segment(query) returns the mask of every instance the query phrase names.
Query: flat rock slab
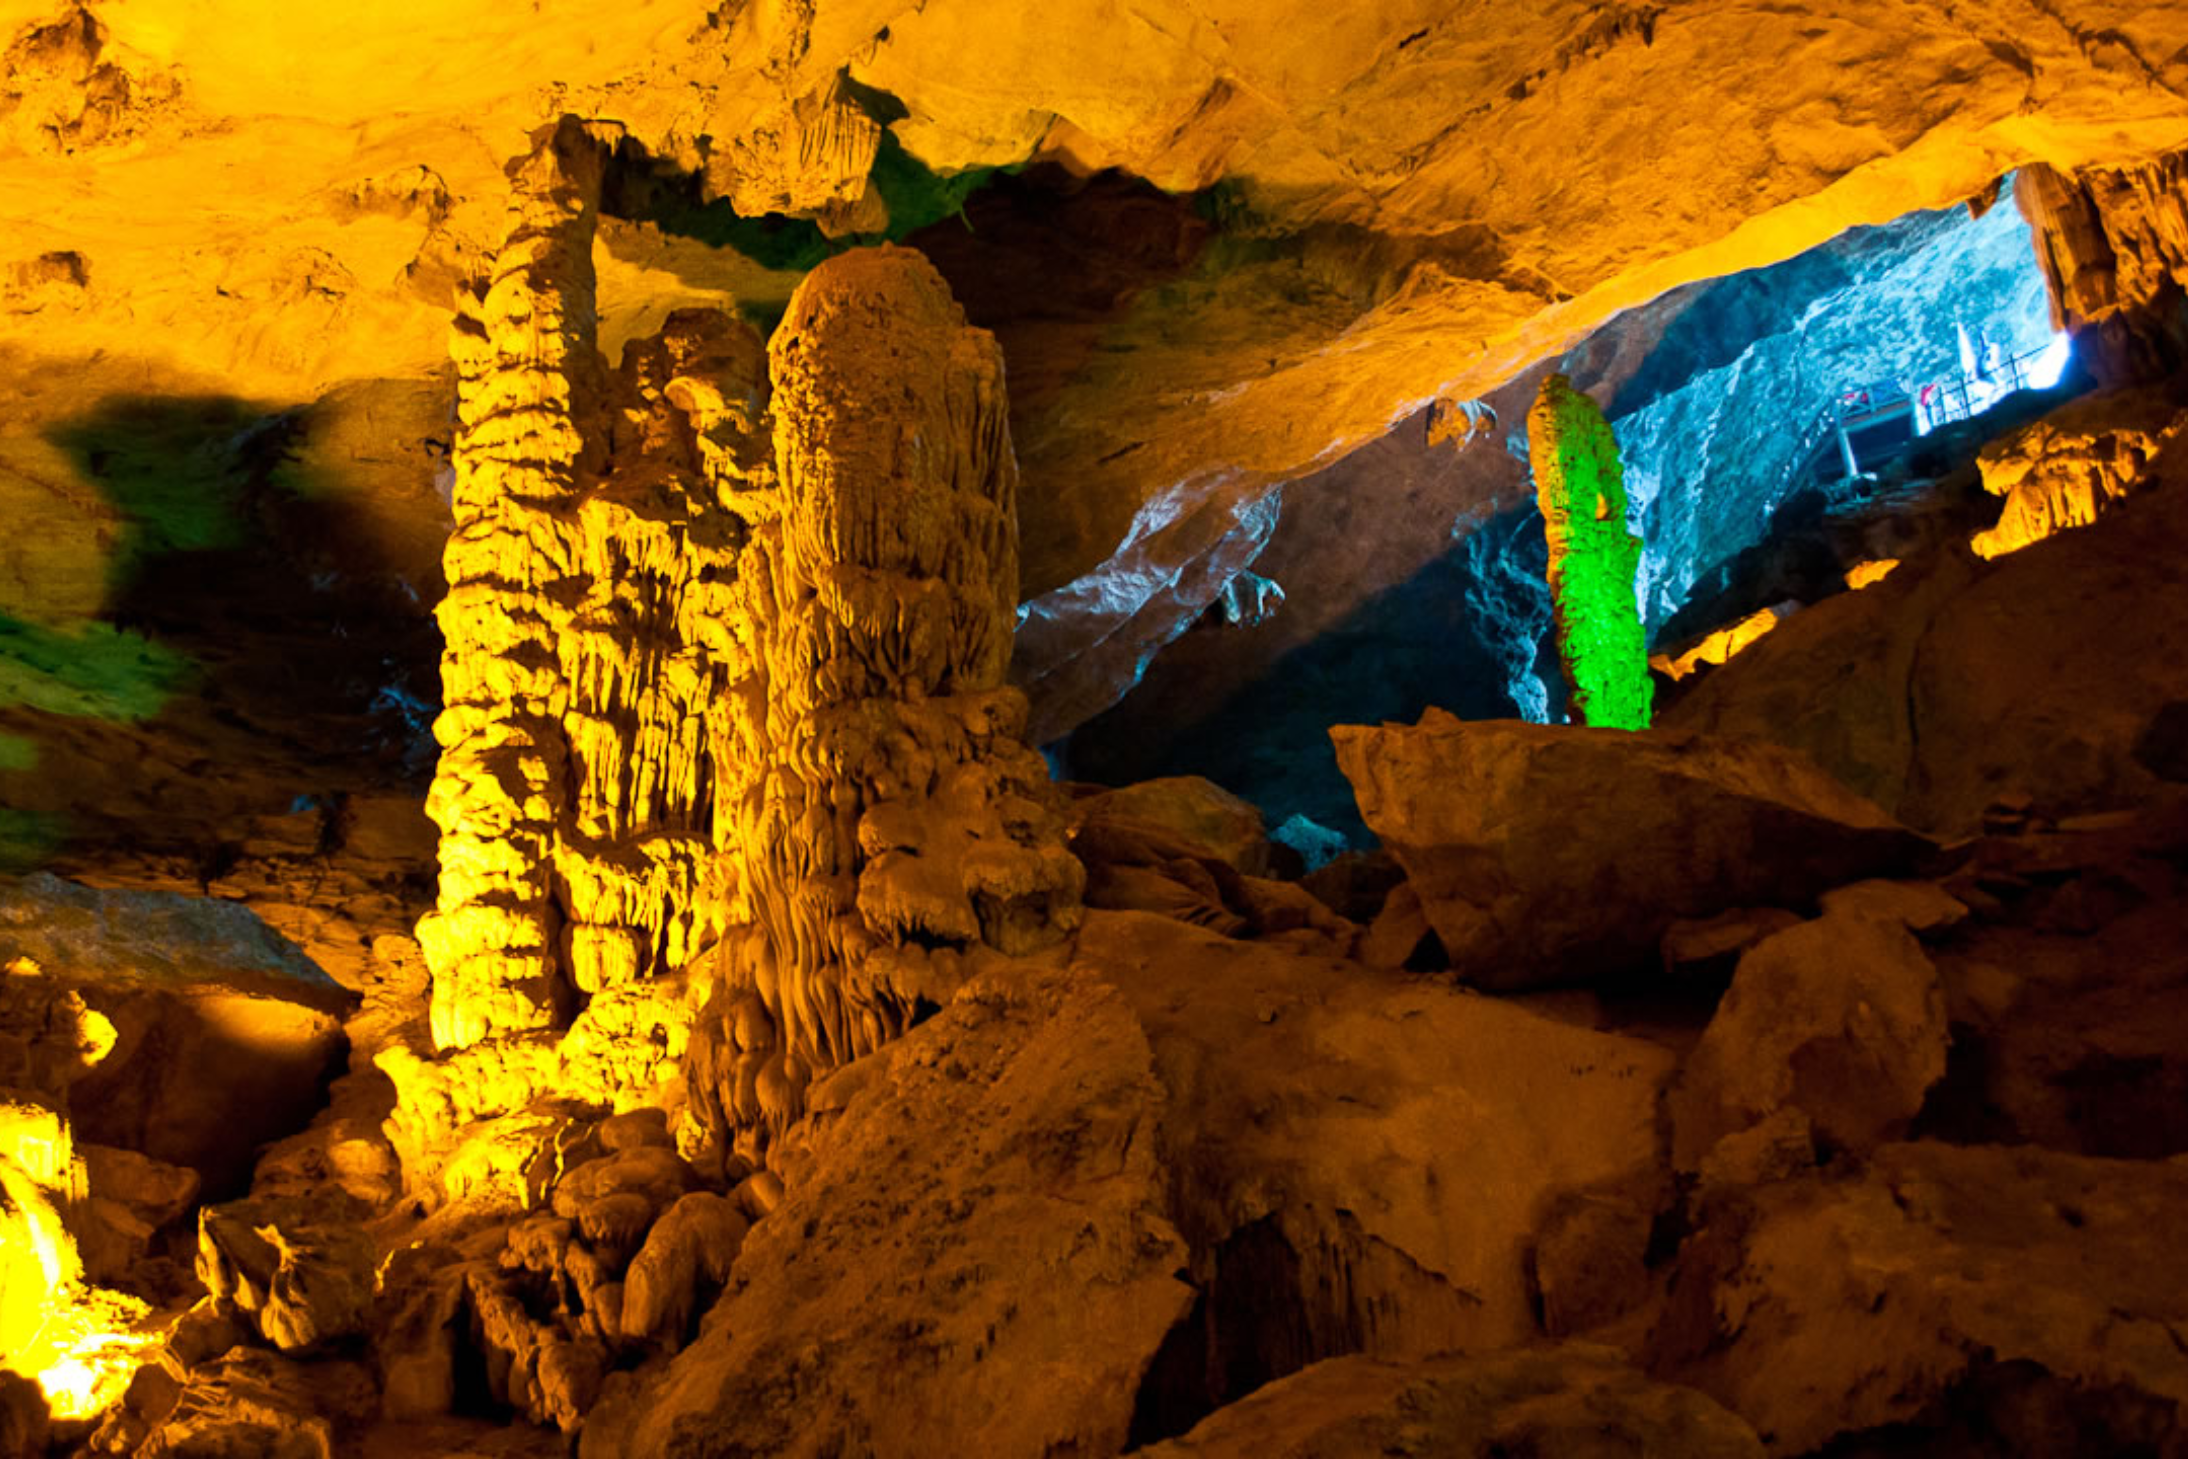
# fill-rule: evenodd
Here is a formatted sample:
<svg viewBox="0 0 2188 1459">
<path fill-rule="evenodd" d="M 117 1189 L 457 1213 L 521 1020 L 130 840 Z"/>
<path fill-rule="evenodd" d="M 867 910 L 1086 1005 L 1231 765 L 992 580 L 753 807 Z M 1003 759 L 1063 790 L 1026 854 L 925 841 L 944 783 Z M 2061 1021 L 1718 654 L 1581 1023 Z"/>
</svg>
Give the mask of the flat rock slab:
<svg viewBox="0 0 2188 1459">
<path fill-rule="evenodd" d="M 240 903 L 165 893 L 92 889 L 42 873 L 0 883 L 0 977 L 38 976 L 73 990 L 117 1030 L 113 1048 L 70 1088 L 71 1117 L 79 1140 L 134 1152 L 197 1171 L 212 1197 L 241 1189 L 259 1147 L 305 1126 L 323 1103 L 324 1082 L 339 1070 L 346 1048 L 341 1020 L 358 1001 Z"/>
<path fill-rule="evenodd" d="M 1417 726 L 1333 727 L 1339 764 L 1355 788 L 1363 817 L 1404 867 L 1460 978 L 1481 987 L 1511 989 L 1616 978 L 1650 965 L 1672 923 L 1744 906 L 1799 906 L 1843 883 L 1906 871 L 1929 844 L 1789 750 L 1754 740 L 1536 725 L 1512 721 L 1466 722 L 1431 708 Z"/>
</svg>

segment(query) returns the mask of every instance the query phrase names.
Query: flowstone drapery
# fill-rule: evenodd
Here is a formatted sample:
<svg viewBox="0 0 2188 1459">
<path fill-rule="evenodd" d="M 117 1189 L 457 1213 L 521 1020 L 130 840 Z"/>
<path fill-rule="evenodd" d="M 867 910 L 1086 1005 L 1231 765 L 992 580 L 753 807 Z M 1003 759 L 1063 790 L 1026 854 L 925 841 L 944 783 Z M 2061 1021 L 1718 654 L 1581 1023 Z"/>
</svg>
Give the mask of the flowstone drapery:
<svg viewBox="0 0 2188 1459">
<path fill-rule="evenodd" d="M 1549 576 L 1555 601 L 1558 642 L 1575 709 L 1586 724 L 1643 730 L 1650 722 L 1652 691 L 1634 585 L 1643 543 L 1627 529 L 1627 503 L 1616 439 L 1597 404 L 1555 373 L 1544 382 L 1528 417 L 1530 453 L 1549 551 Z"/>
<path fill-rule="evenodd" d="M 722 500 L 750 472 L 766 477 L 764 346 L 749 327 L 721 311 L 678 311 L 611 370 L 597 349 L 592 242 L 614 130 L 565 118 L 513 167 L 508 234 L 486 280 L 462 300 L 451 347 L 459 372 L 459 418 L 442 624 L 444 709 L 434 727 L 443 751 L 427 810 L 441 828 L 439 905 L 418 928 L 431 973 L 431 1060 L 399 1048 L 380 1057 L 403 1095 L 391 1128 L 416 1178 L 433 1169 L 457 1128 L 557 1096 L 600 1106 L 646 1099 L 675 1069 L 688 1023 L 680 978 L 716 918 L 718 705 L 738 653 L 730 597 L 747 526 Z"/>
<path fill-rule="evenodd" d="M 1075 926 L 1082 881 L 1043 760 L 1023 742 L 1024 696 L 1003 684 L 1017 607 L 1017 486 L 998 346 L 966 322 L 932 266 L 903 249 L 857 250 L 813 271 L 767 352 L 750 328 L 721 311 L 680 311 L 611 370 L 597 349 L 591 246 L 613 131 L 567 118 L 516 165 L 507 241 L 454 331 L 460 387 L 443 671 L 442 756 L 428 809 L 442 829 L 440 903 L 418 929 L 432 975 L 431 1056 L 400 1048 L 379 1056 L 402 1093 L 391 1128 L 415 1181 L 448 1164 L 448 1193 L 524 1165 L 507 1147 L 546 1137 L 538 1112 L 555 1100 L 619 1107 L 663 1098 L 691 1039 L 693 1106 L 718 1149 L 797 1113 L 807 1081 L 891 1039 L 954 985 L 961 950 L 1030 951 Z M 497 1155 L 450 1155 L 469 1125 Z"/>
<path fill-rule="evenodd" d="M 1005 682 L 1017 599 L 1017 470 L 1008 432 L 1001 354 L 992 336 L 970 328 L 933 266 L 911 251 L 882 247 L 844 255 L 815 270 L 800 287 L 770 346 L 777 487 L 731 498 L 756 523 L 737 586 L 744 673 L 726 700 L 732 723 L 722 767 L 730 930 L 720 946 L 717 997 L 692 1037 L 690 1089 L 710 1131 L 761 1133 L 800 1112 L 809 1079 L 876 1048 L 954 986 L 960 953 L 983 946 L 1018 954 L 1056 940 L 1076 925 L 1084 871 L 1063 845 L 1063 820 L 1042 759 L 1022 741 L 1026 700 Z"/>
</svg>

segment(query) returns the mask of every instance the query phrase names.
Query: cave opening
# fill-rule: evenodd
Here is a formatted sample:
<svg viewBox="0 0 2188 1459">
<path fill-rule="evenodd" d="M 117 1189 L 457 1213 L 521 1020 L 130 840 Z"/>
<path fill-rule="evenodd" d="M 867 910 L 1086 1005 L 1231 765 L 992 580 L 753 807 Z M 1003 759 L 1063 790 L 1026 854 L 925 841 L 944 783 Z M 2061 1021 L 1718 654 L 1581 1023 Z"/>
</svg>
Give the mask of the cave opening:
<svg viewBox="0 0 2188 1459">
<path fill-rule="evenodd" d="M 1977 488 L 1973 457 L 1981 443 L 2093 386 L 2052 315 L 2037 245 L 2006 177 L 1989 198 L 1851 231 L 1781 263 L 1687 286 L 1621 314 L 1575 346 L 1483 398 L 1492 428 L 1449 445 L 1425 410 L 1325 471 L 1272 492 L 1278 522 L 1207 611 L 1151 658 L 1119 699 L 1054 748 L 1066 772 L 1108 784 L 1161 775 L 1203 775 L 1260 806 L 1281 839 L 1313 863 L 1375 843 L 1327 746 L 1328 724 L 1411 719 L 1433 704 L 1469 719 L 1565 720 L 1566 689 L 1553 640 L 1541 514 L 1531 497 L 1524 418 L 1540 380 L 1554 368 L 1600 401 L 1616 432 L 1631 501 L 1627 517 L 1644 545 L 1636 592 L 1665 693 L 1698 662 L 1722 662 L 1726 631 L 1746 622 L 1741 648 L 1771 622 L 1924 545 L 1986 526 L 1999 505 Z M 1241 590 L 1266 611 L 1238 612 Z"/>
</svg>

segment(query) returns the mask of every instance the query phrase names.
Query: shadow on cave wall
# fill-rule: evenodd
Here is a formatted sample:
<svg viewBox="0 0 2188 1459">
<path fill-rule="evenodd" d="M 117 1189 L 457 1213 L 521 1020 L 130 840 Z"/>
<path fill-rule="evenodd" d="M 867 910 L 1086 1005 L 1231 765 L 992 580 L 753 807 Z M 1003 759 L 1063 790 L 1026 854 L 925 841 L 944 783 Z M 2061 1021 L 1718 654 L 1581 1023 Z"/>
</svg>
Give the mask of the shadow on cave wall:
<svg viewBox="0 0 2188 1459">
<path fill-rule="evenodd" d="M 1139 723 L 1112 710 L 1083 726 L 1069 741 L 1069 769 L 1076 777 L 1114 785 L 1163 775 L 1201 775 L 1259 805 L 1271 830 L 1296 814 L 1342 833 L 1356 846 L 1375 845 L 1337 763 L 1327 731 L 1332 723 L 1414 722 L 1431 705 L 1470 720 L 1524 717 L 1512 690 L 1514 644 L 1497 642 L 1498 619 L 1484 608 L 1509 597 L 1509 578 L 1541 570 L 1526 554 L 1543 555 L 1539 514 L 1527 505 L 1484 521 L 1413 577 L 1370 599 L 1335 627 L 1279 658 L 1268 672 L 1197 721 L 1165 726 L 1165 738 L 1154 742 Z M 1563 704 L 1553 648 L 1528 633 L 1535 655 L 1529 670 L 1545 681 L 1549 704 Z M 1226 631 L 1205 619 L 1193 632 Z M 1329 718 L 1335 705 L 1345 706 L 1341 720 Z"/>
<path fill-rule="evenodd" d="M 249 819 L 331 804 L 357 787 L 419 778 L 418 740 L 433 711 L 438 640 L 429 615 L 438 583 L 418 591 L 416 564 L 395 562 L 368 504 L 298 462 L 294 448 L 314 423 L 314 407 L 275 412 L 234 398 L 113 395 L 42 433 L 114 512 L 115 529 L 105 542 L 105 606 L 96 618 L 54 625 L 0 614 L 0 864 L 11 870 L 68 862 L 101 847 L 187 852 L 217 863 L 223 837 L 244 835 Z"/>
</svg>

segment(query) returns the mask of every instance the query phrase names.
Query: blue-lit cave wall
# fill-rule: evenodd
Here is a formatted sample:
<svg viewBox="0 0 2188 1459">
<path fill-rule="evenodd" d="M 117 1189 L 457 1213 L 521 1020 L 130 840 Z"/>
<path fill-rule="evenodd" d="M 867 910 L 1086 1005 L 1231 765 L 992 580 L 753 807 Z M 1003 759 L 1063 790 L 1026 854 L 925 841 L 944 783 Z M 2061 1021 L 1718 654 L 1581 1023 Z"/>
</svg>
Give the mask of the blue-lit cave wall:
<svg viewBox="0 0 2188 1459">
<path fill-rule="evenodd" d="M 1567 373 L 1605 405 L 1621 444 L 1627 488 L 1645 546 L 1640 578 L 1644 618 L 1655 629 L 1677 611 L 1702 572 L 1762 539 L 1799 463 L 1803 433 L 1834 395 L 1886 381 L 1911 394 L 1961 373 L 1960 329 L 2011 357 L 2040 349 L 2052 338 L 2049 310 L 2028 227 L 2008 196 L 1976 219 L 1960 208 L 1910 215 L 1887 226 L 1855 230 L 1783 264 L 1684 289 L 1645 311 L 1662 320 L 1661 333 L 1637 370 L 1621 374 L 1617 323 L 1568 356 Z"/>
<path fill-rule="evenodd" d="M 1562 718 L 1540 523 L 1525 465 L 1524 411 L 1541 376 L 1557 367 L 1604 404 L 1620 440 L 1635 524 L 1646 544 L 1638 589 L 1647 625 L 1660 630 L 1708 570 L 1762 541 L 1786 498 L 1807 428 L 1833 394 L 1890 380 L 1911 393 L 1960 372 L 1959 327 L 2010 357 L 2042 347 L 2052 333 L 2029 230 L 2008 196 L 1978 217 L 1959 207 L 1855 231 L 1780 265 L 1688 287 L 1620 317 L 1562 360 L 1545 362 L 1492 397 L 1500 426 L 1465 449 L 1431 444 L 1420 416 L 1333 468 L 1284 488 L 1281 520 L 1253 569 L 1283 587 L 1283 608 L 1263 623 L 1205 622 L 1162 651 L 1122 703 L 1080 728 L 1062 752 L 1067 773 L 1112 784 L 1164 774 L 1202 774 L 1260 804 L 1272 829 L 1299 815 L 1363 843 L 1368 839 L 1326 740 L 1329 724 L 1413 719 L 1431 703 L 1468 718 Z"/>
</svg>

